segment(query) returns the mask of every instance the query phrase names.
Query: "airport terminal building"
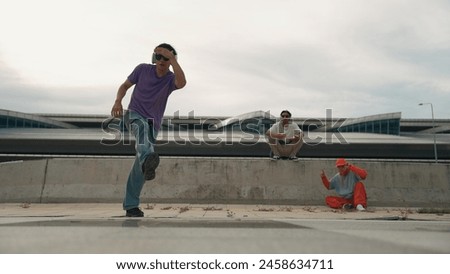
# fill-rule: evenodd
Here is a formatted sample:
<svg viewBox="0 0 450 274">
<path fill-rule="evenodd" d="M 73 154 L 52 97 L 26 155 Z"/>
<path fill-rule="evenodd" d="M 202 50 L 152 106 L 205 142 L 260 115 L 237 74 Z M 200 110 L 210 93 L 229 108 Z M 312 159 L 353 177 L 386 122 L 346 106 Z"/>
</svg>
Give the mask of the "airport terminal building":
<svg viewBox="0 0 450 274">
<path fill-rule="evenodd" d="M 369 159 L 405 159 L 417 161 L 439 161 L 448 162 L 450 158 L 450 119 L 402 119 L 400 112 L 352 118 L 314 117 L 293 117 L 293 121 L 305 132 L 304 145 L 297 156 L 301 158 L 334 158 L 339 157 Z M 2 161 L 36 158 L 61 157 L 121 157 L 134 155 L 134 138 L 124 127 L 120 120 L 103 115 L 39 114 L 22 113 L 10 110 L 0 110 L 0 153 Z M 264 133 L 278 118 L 265 111 L 254 111 L 230 117 L 165 116 L 161 130 L 158 134 L 157 151 L 163 156 L 256 157 L 268 157 L 270 152 Z"/>
</svg>

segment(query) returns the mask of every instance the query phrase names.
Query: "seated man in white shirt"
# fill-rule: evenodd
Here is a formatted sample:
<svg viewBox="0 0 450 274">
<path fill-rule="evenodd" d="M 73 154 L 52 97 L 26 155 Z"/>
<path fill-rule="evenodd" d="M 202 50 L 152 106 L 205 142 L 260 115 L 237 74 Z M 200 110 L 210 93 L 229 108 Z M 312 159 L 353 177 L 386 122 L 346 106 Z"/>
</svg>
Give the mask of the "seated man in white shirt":
<svg viewBox="0 0 450 274">
<path fill-rule="evenodd" d="M 280 115 L 281 117 L 280 121 L 274 124 L 271 128 L 267 130 L 266 135 L 268 138 L 268 142 L 270 147 L 272 151 L 272 160 L 278 160 L 282 157 L 287 157 L 291 160 L 298 161 L 297 154 L 303 144 L 303 133 L 296 123 L 292 123 L 291 114 L 288 110 L 283 110 Z"/>
</svg>

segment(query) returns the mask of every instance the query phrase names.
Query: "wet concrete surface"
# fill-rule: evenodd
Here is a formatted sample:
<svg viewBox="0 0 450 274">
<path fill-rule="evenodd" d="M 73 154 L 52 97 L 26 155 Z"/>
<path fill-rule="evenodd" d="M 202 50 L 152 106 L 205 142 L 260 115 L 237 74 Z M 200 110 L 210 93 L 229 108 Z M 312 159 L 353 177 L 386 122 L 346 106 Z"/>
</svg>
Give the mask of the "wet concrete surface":
<svg viewBox="0 0 450 274">
<path fill-rule="evenodd" d="M 145 214 L 143 218 L 126 218 L 120 204 L 0 204 L 0 253 L 15 253 L 20 254 L 43 253 L 83 254 L 98 253 L 106 254 L 121 253 L 151 253 L 155 254 L 192 253 L 224 254 L 231 253 L 319 253 L 346 254 L 350 253 L 373 254 L 397 254 L 450 253 L 450 214 L 419 213 L 417 208 L 369 208 L 364 212 L 336 210 L 321 206 L 234 205 L 226 204 L 203 205 L 191 204 L 144 204 L 142 208 Z"/>
</svg>

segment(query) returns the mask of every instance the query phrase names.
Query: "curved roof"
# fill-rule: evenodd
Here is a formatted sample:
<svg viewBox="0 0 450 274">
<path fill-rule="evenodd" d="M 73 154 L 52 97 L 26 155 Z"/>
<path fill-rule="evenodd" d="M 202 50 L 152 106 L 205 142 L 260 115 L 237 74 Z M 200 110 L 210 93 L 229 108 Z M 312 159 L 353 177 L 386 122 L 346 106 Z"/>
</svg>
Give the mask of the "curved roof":
<svg viewBox="0 0 450 274">
<path fill-rule="evenodd" d="M 216 130 L 227 126 L 236 123 L 241 122 L 245 120 L 252 119 L 267 119 L 274 120 L 277 118 L 269 113 L 271 112 L 265 112 L 261 110 L 258 111 L 255 111 L 246 113 L 232 117 L 226 119 L 216 123 L 211 126 L 211 130 L 212 129 Z"/>
<path fill-rule="evenodd" d="M 380 114 L 355 118 L 346 119 L 339 127 L 343 127 L 351 125 L 369 122 L 384 120 L 397 119 L 401 119 L 401 112 L 396 112 L 394 113 L 390 113 Z"/>
<path fill-rule="evenodd" d="M 450 125 L 442 125 L 440 126 L 436 126 L 429 129 L 418 131 L 418 133 L 446 133 L 450 132 Z"/>
<path fill-rule="evenodd" d="M 37 115 L 24 113 L 13 111 L 8 110 L 0 109 L 0 128 L 67 128 L 65 129 L 79 128 L 71 124 L 47 118 Z"/>
</svg>

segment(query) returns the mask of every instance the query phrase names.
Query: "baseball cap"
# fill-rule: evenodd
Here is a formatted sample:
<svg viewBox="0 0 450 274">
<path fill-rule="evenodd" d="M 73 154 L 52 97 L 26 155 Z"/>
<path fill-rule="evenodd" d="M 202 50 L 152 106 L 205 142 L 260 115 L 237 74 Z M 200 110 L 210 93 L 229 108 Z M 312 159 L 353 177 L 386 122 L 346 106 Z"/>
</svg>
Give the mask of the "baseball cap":
<svg viewBox="0 0 450 274">
<path fill-rule="evenodd" d="M 347 164 L 346 160 L 343 158 L 338 158 L 336 161 L 336 167 L 343 166 Z"/>
</svg>

